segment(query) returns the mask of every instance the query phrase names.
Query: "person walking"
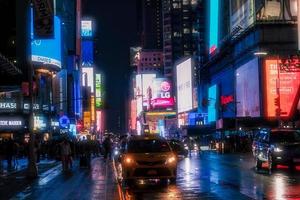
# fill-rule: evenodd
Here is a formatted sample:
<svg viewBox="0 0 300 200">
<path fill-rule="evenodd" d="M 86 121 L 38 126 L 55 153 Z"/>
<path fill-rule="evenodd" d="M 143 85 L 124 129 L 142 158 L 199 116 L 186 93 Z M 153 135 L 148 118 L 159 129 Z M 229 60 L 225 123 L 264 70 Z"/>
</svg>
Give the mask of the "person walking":
<svg viewBox="0 0 300 200">
<path fill-rule="evenodd" d="M 70 163 L 69 158 L 71 155 L 71 148 L 69 143 L 65 138 L 61 144 L 61 159 L 62 163 L 63 171 L 67 171 L 69 169 L 69 165 Z"/>
<path fill-rule="evenodd" d="M 112 142 L 110 136 L 106 136 L 103 142 L 104 152 L 104 159 L 110 158 L 111 154 L 112 146 Z"/>
</svg>

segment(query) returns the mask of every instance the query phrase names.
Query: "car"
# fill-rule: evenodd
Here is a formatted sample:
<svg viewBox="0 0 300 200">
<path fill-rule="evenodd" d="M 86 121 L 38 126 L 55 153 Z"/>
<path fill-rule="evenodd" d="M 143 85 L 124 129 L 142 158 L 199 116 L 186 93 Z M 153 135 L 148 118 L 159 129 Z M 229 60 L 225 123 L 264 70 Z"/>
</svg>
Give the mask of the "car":
<svg viewBox="0 0 300 200">
<path fill-rule="evenodd" d="M 189 152 L 187 148 L 185 148 L 184 143 L 178 140 L 175 140 L 173 139 L 168 141 L 172 149 L 178 156 L 182 156 L 187 157 Z"/>
<path fill-rule="evenodd" d="M 300 164 L 300 130 L 282 129 L 275 129 L 273 130 L 262 130 L 257 133 L 254 139 L 252 146 L 252 151 L 256 162 L 255 167 L 257 171 L 261 169 L 263 161 L 268 163 L 269 174 L 276 166 L 278 164 L 288 165 L 293 170 L 297 164 Z"/>
<path fill-rule="evenodd" d="M 169 180 L 172 184 L 176 182 L 177 170 L 177 157 L 172 150 L 166 139 L 158 136 L 145 135 L 143 136 L 133 136 L 128 139 L 127 143 L 122 150 L 122 154 L 120 158 L 122 173 L 122 177 L 124 185 L 131 185 L 135 182 L 139 180 L 160 180 L 165 182 Z"/>
<path fill-rule="evenodd" d="M 183 139 L 184 147 L 185 149 L 189 151 L 189 153 L 194 152 L 199 152 L 200 150 L 200 148 L 196 140 L 191 137 L 187 137 Z"/>
</svg>

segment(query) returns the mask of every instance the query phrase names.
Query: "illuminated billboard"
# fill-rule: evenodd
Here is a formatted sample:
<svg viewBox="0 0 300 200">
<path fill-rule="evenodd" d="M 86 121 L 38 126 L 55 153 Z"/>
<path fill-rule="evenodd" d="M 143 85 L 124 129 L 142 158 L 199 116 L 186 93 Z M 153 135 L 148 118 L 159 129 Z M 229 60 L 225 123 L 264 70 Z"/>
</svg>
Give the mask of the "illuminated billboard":
<svg viewBox="0 0 300 200">
<path fill-rule="evenodd" d="M 286 1 L 280 0 L 265 0 L 263 4 L 260 5 L 256 11 L 257 15 L 257 20 L 260 21 L 267 21 L 280 20 L 285 21 L 296 20 L 297 18 L 297 1 L 299 0 L 284 0 Z"/>
<path fill-rule="evenodd" d="M 91 108 L 91 119 L 94 123 L 95 119 L 95 96 L 93 95 L 91 95 L 91 100 L 90 98 L 91 104 L 90 102 Z"/>
<path fill-rule="evenodd" d="M 256 58 L 252 60 L 243 65 L 236 70 L 236 102 L 239 102 L 236 104 L 237 112 L 238 113 L 236 113 L 238 117 L 260 117 L 260 96 L 259 83 L 258 62 L 258 58 Z"/>
<path fill-rule="evenodd" d="M 130 121 L 130 126 L 131 130 L 136 130 L 137 116 L 137 101 L 135 100 L 131 100 L 130 107 L 131 118 Z"/>
<path fill-rule="evenodd" d="M 219 26 L 219 0 L 210 0 L 209 7 L 209 52 L 210 54 L 214 52 L 217 49 L 218 45 Z"/>
<path fill-rule="evenodd" d="M 95 99 L 96 97 L 95 101 L 95 105 L 97 109 L 101 108 L 103 103 L 102 100 L 102 79 L 101 74 L 96 74 L 95 77 Z"/>
<path fill-rule="evenodd" d="M 264 83 L 265 91 L 264 95 L 265 107 L 265 115 L 268 117 L 275 117 L 279 115 L 282 117 L 287 117 L 291 116 L 293 109 L 300 99 L 296 98 L 299 92 L 300 80 L 300 72 L 295 72 L 283 71 L 277 68 L 281 64 L 281 60 L 271 59 L 266 59 L 264 65 Z M 278 99 L 278 102 L 275 100 Z"/>
<path fill-rule="evenodd" d="M 230 12 L 231 13 L 230 18 L 230 26 L 231 32 L 237 31 L 238 32 L 244 30 L 254 23 L 254 5 L 253 0 L 231 0 L 230 3 L 231 7 Z"/>
<path fill-rule="evenodd" d="M 140 57 L 140 53 L 142 49 L 142 47 L 130 47 L 130 66 L 137 66 L 139 62 Z"/>
<path fill-rule="evenodd" d="M 56 16 L 54 18 L 54 37 L 51 39 L 34 39 L 32 17 L 31 20 L 31 40 L 32 38 L 31 47 L 31 58 L 33 62 L 39 64 L 43 65 L 52 66 L 56 68 L 61 68 L 61 56 L 62 52 L 61 47 L 61 23 L 60 19 Z"/>
<path fill-rule="evenodd" d="M 0 119 L 0 130 L 3 131 L 7 131 L 23 129 L 25 125 L 24 123 L 24 119 L 21 117 L 4 116 L 1 116 Z"/>
<path fill-rule="evenodd" d="M 92 37 L 92 21 L 90 20 L 82 20 L 81 23 L 81 36 L 84 37 Z"/>
<path fill-rule="evenodd" d="M 192 59 L 190 58 L 180 63 L 176 66 L 177 88 L 177 107 L 178 113 L 180 113 L 188 111 L 192 109 L 193 109 L 193 96 L 192 77 Z"/>
<path fill-rule="evenodd" d="M 218 96 L 218 86 L 216 85 L 212 85 L 214 86 L 209 87 L 208 92 L 208 98 L 209 102 L 208 107 L 208 122 L 215 122 L 217 118 L 218 113 L 218 109 L 217 109 L 219 105 Z"/>
<path fill-rule="evenodd" d="M 151 102 L 151 109 L 162 108 L 172 108 L 174 105 L 174 99 L 172 95 L 172 86 L 171 81 L 165 78 L 156 78 L 153 83 L 151 89 L 151 97 L 152 95 Z"/>
<path fill-rule="evenodd" d="M 149 106 L 149 102 L 151 102 L 151 98 L 149 95 L 149 87 L 150 89 L 156 77 L 156 74 L 139 74 L 137 75 L 136 76 L 136 88 L 137 106 L 137 112 L 138 116 L 143 110 L 143 107 L 147 107 Z"/>
<path fill-rule="evenodd" d="M 95 92 L 94 91 L 94 69 L 90 67 L 82 67 L 82 84 L 83 86 L 87 86 L 90 87 L 91 89 L 91 93 Z M 86 84 L 87 82 L 87 85 Z"/>
<path fill-rule="evenodd" d="M 94 62 L 94 56 L 93 45 L 94 47 L 93 41 L 85 40 L 82 41 L 81 49 L 82 65 L 82 66 L 86 67 L 84 66 L 92 66 L 92 65 Z"/>
</svg>

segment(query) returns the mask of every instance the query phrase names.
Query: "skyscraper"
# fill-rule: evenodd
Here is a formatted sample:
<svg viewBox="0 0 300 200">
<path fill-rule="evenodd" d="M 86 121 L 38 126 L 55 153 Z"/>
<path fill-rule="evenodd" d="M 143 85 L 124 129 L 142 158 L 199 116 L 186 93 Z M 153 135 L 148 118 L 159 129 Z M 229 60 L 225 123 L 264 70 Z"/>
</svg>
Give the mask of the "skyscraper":
<svg viewBox="0 0 300 200">
<path fill-rule="evenodd" d="M 164 72 L 166 77 L 172 77 L 173 69 L 174 62 L 182 57 L 196 55 L 196 42 L 198 39 L 198 33 L 197 26 L 195 26 L 196 18 L 196 7 L 198 4 L 198 0 L 163 0 L 162 4 L 163 22 L 163 40 L 164 62 Z"/>
<path fill-rule="evenodd" d="M 162 8 L 161 4 L 162 0 L 139 0 L 137 3 L 137 10 L 139 11 L 138 16 L 138 25 L 139 35 L 141 40 L 141 44 L 144 49 L 162 49 Z"/>
</svg>

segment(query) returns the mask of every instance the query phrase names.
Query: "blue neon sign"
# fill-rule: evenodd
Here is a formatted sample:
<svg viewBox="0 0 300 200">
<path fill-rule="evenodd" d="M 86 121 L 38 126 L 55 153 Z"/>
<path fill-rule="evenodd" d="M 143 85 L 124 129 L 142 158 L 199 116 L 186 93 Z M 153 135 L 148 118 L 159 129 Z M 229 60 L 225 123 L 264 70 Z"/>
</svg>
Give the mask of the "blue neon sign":
<svg viewBox="0 0 300 200">
<path fill-rule="evenodd" d="M 47 65 L 51 65 L 55 67 L 61 68 L 61 56 L 62 52 L 61 47 L 61 39 L 62 41 L 61 32 L 61 23 L 60 19 L 56 16 L 54 18 L 54 38 L 48 39 L 34 39 L 33 22 L 33 13 L 31 10 L 31 41 L 32 39 L 31 46 L 31 57 L 33 62 L 42 63 L 40 64 Z"/>
<path fill-rule="evenodd" d="M 209 8 L 209 52 L 210 54 L 214 52 L 217 49 L 218 45 L 219 26 L 219 0 L 210 0 Z"/>
<path fill-rule="evenodd" d="M 82 43 L 82 49 L 81 47 L 82 51 L 81 53 L 82 57 L 82 65 L 85 66 L 92 66 L 93 62 L 94 62 L 93 51 L 93 41 L 85 40 L 83 40 Z"/>
<path fill-rule="evenodd" d="M 208 109 L 208 123 L 213 122 L 215 122 L 217 118 L 217 111 L 218 103 L 219 103 L 217 99 L 218 90 L 217 85 L 212 85 L 214 86 L 209 87 L 208 92 L 208 98 L 209 102 Z"/>
</svg>

